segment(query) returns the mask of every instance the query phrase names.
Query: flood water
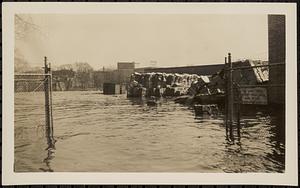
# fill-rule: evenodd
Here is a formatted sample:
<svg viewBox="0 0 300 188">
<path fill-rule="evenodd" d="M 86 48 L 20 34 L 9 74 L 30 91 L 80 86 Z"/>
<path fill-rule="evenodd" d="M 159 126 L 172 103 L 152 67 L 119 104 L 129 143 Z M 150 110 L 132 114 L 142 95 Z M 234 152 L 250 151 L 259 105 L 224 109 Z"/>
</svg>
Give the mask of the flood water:
<svg viewBox="0 0 300 188">
<path fill-rule="evenodd" d="M 284 172 L 285 137 L 282 113 L 280 114 L 267 110 L 254 109 L 250 110 L 246 109 L 242 112 L 241 125 L 242 125 L 240 141 L 231 142 L 227 141 L 222 113 L 215 116 L 195 116 L 193 109 L 187 106 L 176 104 L 171 100 L 162 100 L 160 106 L 148 107 L 144 100 L 136 99 L 127 99 L 125 95 L 103 95 L 96 91 L 72 91 L 68 92 L 53 92 L 53 112 L 55 149 L 47 150 L 47 141 L 45 133 L 44 100 L 44 93 L 40 92 L 32 93 L 15 93 L 15 172 L 38 172 L 43 171 L 66 172 Z"/>
</svg>

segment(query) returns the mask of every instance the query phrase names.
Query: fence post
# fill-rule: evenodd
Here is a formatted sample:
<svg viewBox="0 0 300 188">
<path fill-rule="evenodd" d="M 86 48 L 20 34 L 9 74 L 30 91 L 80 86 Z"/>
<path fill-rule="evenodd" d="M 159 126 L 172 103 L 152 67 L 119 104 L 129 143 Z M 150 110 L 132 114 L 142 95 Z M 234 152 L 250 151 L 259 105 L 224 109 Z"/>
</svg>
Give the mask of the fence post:
<svg viewBox="0 0 300 188">
<path fill-rule="evenodd" d="M 240 142 L 241 137 L 240 132 L 240 119 L 241 111 L 240 113 L 241 107 L 241 92 L 239 86 L 237 89 L 238 96 L 237 101 L 238 99 L 237 104 L 237 133 L 238 139 Z"/>
<path fill-rule="evenodd" d="M 233 94 L 233 74 L 231 58 L 231 53 L 228 53 L 228 59 L 229 69 L 228 83 L 229 81 L 228 94 L 228 103 L 229 121 L 229 125 L 230 137 L 232 141 L 234 140 L 233 135 L 233 105 L 234 101 Z"/>
<path fill-rule="evenodd" d="M 53 136 L 54 136 L 53 120 L 52 107 L 52 88 L 53 84 L 52 82 L 52 78 L 51 63 L 49 63 L 49 72 L 47 73 L 51 74 L 49 76 L 49 100 L 50 112 L 49 116 L 50 114 L 51 125 L 50 123 L 51 133 L 51 138 L 53 145 L 55 141 Z"/>
<path fill-rule="evenodd" d="M 227 57 L 225 57 L 225 66 L 224 71 L 225 89 L 224 88 L 225 92 L 225 105 L 224 108 L 225 106 L 224 110 L 225 108 L 224 113 L 225 123 L 226 135 L 226 139 L 228 139 L 228 72 Z"/>
<path fill-rule="evenodd" d="M 51 83 L 52 85 L 51 78 L 52 80 L 50 73 L 50 67 L 48 67 L 47 57 L 44 57 L 44 67 L 45 79 L 44 83 L 45 101 L 45 116 L 46 126 L 45 131 L 46 129 L 46 134 L 48 146 L 48 148 L 53 148 L 54 146 L 53 132 L 52 111 L 52 100 L 51 102 L 52 97 L 52 93 L 51 88 L 52 88 Z"/>
</svg>

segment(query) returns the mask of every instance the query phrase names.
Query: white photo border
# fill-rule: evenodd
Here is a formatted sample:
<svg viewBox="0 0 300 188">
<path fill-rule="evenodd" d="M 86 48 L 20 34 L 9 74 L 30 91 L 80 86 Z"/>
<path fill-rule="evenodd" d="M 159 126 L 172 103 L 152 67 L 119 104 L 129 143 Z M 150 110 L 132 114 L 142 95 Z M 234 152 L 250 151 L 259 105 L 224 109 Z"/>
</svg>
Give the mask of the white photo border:
<svg viewBox="0 0 300 188">
<path fill-rule="evenodd" d="M 2 4 L 3 57 L 2 66 L 3 89 L 2 100 L 2 127 L 3 137 L 2 148 L 2 185 L 53 184 L 149 184 L 163 185 L 170 184 L 176 185 L 209 184 L 215 185 L 222 184 L 238 184 L 247 185 L 251 184 L 262 185 L 298 185 L 298 177 L 297 110 L 297 43 L 296 20 L 296 3 L 91 3 L 33 2 L 6 2 Z M 14 66 L 14 14 L 28 14 L 284 14 L 286 18 L 286 126 L 285 173 L 93 173 L 83 172 L 69 173 L 55 172 L 47 173 L 43 172 L 27 173 L 15 173 L 13 169 L 14 159 Z"/>
</svg>

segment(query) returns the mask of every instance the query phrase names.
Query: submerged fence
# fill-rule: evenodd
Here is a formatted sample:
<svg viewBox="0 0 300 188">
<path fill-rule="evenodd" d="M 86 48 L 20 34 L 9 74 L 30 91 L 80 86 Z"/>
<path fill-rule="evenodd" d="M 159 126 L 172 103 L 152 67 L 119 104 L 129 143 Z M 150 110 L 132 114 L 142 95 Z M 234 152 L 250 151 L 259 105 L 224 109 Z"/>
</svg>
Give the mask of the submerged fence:
<svg viewBox="0 0 300 188">
<path fill-rule="evenodd" d="M 241 127 L 241 109 L 243 105 L 269 105 L 268 96 L 268 92 L 271 88 L 278 87 L 282 87 L 283 90 L 286 84 L 244 84 L 239 80 L 234 79 L 234 73 L 239 71 L 252 69 L 259 68 L 268 68 L 275 66 L 285 66 L 285 63 L 278 63 L 259 65 L 251 66 L 253 65 L 247 66 L 241 66 L 233 67 L 233 64 L 231 60 L 231 55 L 232 54 L 228 53 L 228 57 L 225 57 L 225 72 L 224 76 L 225 80 L 225 114 L 224 119 L 226 130 L 226 136 L 227 140 L 234 142 L 236 137 L 239 142 L 242 134 L 240 133 Z"/>
<path fill-rule="evenodd" d="M 14 96 L 15 118 L 15 127 L 16 127 L 28 124 L 28 125 L 40 127 L 45 130 L 45 134 L 47 141 L 48 148 L 54 148 L 55 141 L 53 135 L 54 132 L 53 127 L 52 104 L 52 75 L 50 65 L 47 61 L 47 57 L 45 57 L 44 62 L 44 73 L 30 73 L 14 74 Z M 23 131 L 27 129 L 22 128 L 20 129 L 14 129 Z M 17 136 L 18 132 L 15 133 Z"/>
</svg>

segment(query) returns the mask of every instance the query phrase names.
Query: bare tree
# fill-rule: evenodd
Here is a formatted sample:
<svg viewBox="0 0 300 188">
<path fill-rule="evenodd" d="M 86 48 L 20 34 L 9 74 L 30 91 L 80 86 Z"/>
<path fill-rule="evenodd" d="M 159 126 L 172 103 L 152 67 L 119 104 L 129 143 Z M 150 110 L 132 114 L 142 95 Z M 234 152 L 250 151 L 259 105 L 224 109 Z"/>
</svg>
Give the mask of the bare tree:
<svg viewBox="0 0 300 188">
<path fill-rule="evenodd" d="M 29 71 L 31 68 L 27 61 L 26 61 L 24 57 L 18 49 L 19 48 L 15 48 L 14 51 L 14 72 L 19 73 Z"/>
<path fill-rule="evenodd" d="M 76 73 L 77 78 L 80 83 L 82 89 L 86 89 L 88 87 L 92 85 L 92 77 L 93 69 L 89 64 L 85 62 L 86 63 L 75 63 Z"/>
<path fill-rule="evenodd" d="M 15 17 L 15 39 L 17 40 L 24 39 L 30 32 L 35 31 L 40 31 L 40 27 L 33 23 L 32 17 L 29 15 L 20 15 L 16 14 Z"/>
<path fill-rule="evenodd" d="M 25 39 L 28 35 L 30 33 L 34 31 L 39 31 L 39 27 L 35 24 L 34 24 L 32 19 L 30 15 L 16 14 L 14 18 L 15 20 L 15 40 L 14 59 L 14 64 L 15 72 L 22 72 L 33 71 L 34 68 L 30 66 L 26 59 L 22 53 L 22 49 L 20 49 L 19 42 L 20 41 Z"/>
</svg>

